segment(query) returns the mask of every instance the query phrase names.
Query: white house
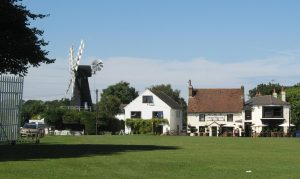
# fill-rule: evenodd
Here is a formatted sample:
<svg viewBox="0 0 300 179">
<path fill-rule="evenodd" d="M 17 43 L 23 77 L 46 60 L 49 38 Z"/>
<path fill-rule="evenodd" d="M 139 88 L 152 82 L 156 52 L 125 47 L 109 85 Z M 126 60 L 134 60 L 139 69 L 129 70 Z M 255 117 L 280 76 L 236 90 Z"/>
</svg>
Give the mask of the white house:
<svg viewBox="0 0 300 179">
<path fill-rule="evenodd" d="M 282 131 L 286 133 L 289 126 L 291 126 L 290 121 L 290 104 L 286 100 L 286 93 L 282 88 L 280 100 L 277 95 L 274 88 L 273 95 L 265 95 L 263 96 L 259 94 L 249 100 L 245 104 L 244 112 L 244 116 L 243 124 L 244 122 L 246 136 L 255 135 L 264 134 L 264 131 Z"/>
<path fill-rule="evenodd" d="M 211 136 L 218 136 L 220 135 L 225 136 L 240 135 L 243 127 L 242 123 L 243 119 L 244 93 L 244 87 L 239 88 L 227 89 L 221 88 L 199 89 L 194 89 L 190 80 L 189 85 L 189 91 L 187 120 L 187 124 L 189 129 L 188 133 L 192 135 Z"/>
<path fill-rule="evenodd" d="M 166 133 L 172 131 L 176 131 L 178 132 L 182 130 L 182 111 L 181 106 L 170 97 L 163 92 L 151 90 L 147 89 L 140 95 L 125 107 L 125 119 L 135 118 L 139 118 L 147 120 L 147 119 L 160 118 L 167 119 L 169 124 L 162 125 L 161 133 Z M 125 125 L 125 133 L 127 134 L 131 132 L 131 128 Z"/>
</svg>

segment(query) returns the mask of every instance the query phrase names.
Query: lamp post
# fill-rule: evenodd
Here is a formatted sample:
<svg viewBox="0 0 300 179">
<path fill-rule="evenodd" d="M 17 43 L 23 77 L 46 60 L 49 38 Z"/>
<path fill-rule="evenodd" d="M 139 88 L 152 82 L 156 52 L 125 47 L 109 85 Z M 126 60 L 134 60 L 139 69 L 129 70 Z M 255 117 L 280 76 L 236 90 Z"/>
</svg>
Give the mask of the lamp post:
<svg viewBox="0 0 300 179">
<path fill-rule="evenodd" d="M 97 128 L 98 130 L 98 89 L 96 89 L 96 136 L 98 132 Z"/>
</svg>

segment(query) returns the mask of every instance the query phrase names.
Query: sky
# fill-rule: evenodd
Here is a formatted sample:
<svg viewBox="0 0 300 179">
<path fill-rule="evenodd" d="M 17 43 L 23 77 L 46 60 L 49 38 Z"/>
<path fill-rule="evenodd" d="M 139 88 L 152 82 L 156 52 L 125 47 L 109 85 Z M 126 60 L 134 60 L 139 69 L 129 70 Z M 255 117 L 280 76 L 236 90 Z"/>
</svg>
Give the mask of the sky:
<svg viewBox="0 0 300 179">
<path fill-rule="evenodd" d="M 128 0 L 91 0 L 87 1 L 71 0 L 23 0 L 22 3 L 30 10 L 35 13 L 50 14 L 48 18 L 34 20 L 30 25 L 45 31 L 43 37 L 50 44 L 43 49 L 50 51 L 48 57 L 57 59 L 55 63 L 30 69 L 24 83 L 24 99 L 53 100 L 71 96 L 65 94 L 70 77 L 69 68 L 69 49 L 73 44 L 76 54 L 81 40 L 86 44 L 80 64 L 87 65 L 96 59 L 101 59 L 104 64 L 103 69 L 89 79 L 92 96 L 94 102 L 96 89 L 101 90 L 121 81 L 126 81 L 140 92 L 153 85 L 166 84 L 171 84 L 173 88 L 181 90 L 181 96 L 187 99 L 188 80 L 192 81 L 193 88 L 239 88 L 243 85 L 247 94 L 248 90 L 259 84 L 272 82 L 284 85 L 293 85 L 300 82 L 300 22 L 300 1 L 296 0 L 283 1 L 279 0 L 253 0 L 249 1 L 233 0 Z"/>
</svg>

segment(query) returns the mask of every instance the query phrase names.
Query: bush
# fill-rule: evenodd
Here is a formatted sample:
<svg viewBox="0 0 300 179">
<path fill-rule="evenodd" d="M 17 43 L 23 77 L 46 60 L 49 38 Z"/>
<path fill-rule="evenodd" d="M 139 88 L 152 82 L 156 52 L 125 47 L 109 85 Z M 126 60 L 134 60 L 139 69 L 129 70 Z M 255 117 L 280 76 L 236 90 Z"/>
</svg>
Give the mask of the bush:
<svg viewBox="0 0 300 179">
<path fill-rule="evenodd" d="M 141 119 L 137 118 L 139 119 L 126 119 L 126 125 L 129 126 L 134 134 L 139 134 L 156 133 L 154 134 L 158 133 L 159 127 L 157 127 L 163 124 L 168 124 L 168 121 L 165 119 L 157 119 L 159 118 L 151 119 Z"/>
</svg>

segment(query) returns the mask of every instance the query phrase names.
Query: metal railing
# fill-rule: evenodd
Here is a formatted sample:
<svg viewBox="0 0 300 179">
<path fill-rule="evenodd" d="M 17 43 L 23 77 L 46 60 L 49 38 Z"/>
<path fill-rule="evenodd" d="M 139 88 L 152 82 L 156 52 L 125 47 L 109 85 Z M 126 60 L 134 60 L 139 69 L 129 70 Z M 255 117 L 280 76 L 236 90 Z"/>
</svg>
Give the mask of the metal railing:
<svg viewBox="0 0 300 179">
<path fill-rule="evenodd" d="M 22 102 L 23 88 L 23 84 L 24 78 L 22 77 L 10 75 L 0 75 L 0 142 L 14 142 L 18 140 L 19 134 L 21 111 Z"/>
</svg>

